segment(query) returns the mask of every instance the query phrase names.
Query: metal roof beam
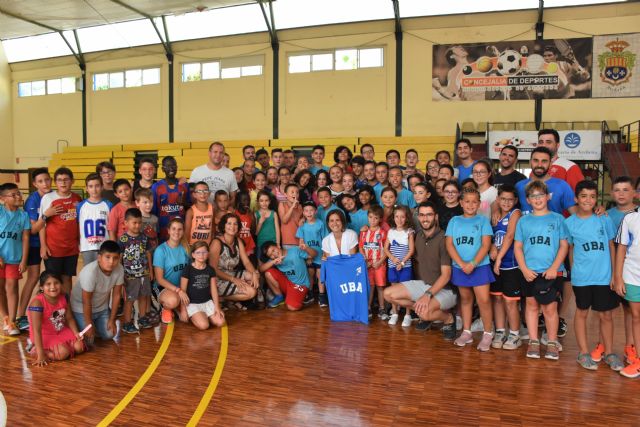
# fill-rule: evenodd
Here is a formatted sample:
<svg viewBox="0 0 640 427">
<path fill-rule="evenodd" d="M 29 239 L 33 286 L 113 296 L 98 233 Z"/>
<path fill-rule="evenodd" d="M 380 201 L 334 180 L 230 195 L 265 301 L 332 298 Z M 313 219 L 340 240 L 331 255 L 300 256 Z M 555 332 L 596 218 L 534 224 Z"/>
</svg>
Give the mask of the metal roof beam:
<svg viewBox="0 0 640 427">
<path fill-rule="evenodd" d="M 394 12 L 395 30 L 396 33 L 402 32 L 401 22 L 399 4 L 399 0 L 392 0 Z"/>
<path fill-rule="evenodd" d="M 110 0 L 110 1 L 139 15 L 149 20 L 153 27 L 160 41 L 164 48 L 166 54 L 168 58 L 172 58 L 173 54 L 171 44 L 168 38 L 168 34 L 164 18 L 163 16 L 163 24 L 166 40 L 162 36 L 154 20 L 154 17 L 120 0 Z"/>
<path fill-rule="evenodd" d="M 275 27 L 274 15 L 273 11 L 272 2 L 268 0 L 256 0 L 261 9 L 265 23 L 267 27 L 272 45 L 275 43 L 278 43 L 277 31 Z M 269 5 L 269 16 L 267 14 L 264 3 L 268 1 Z"/>
</svg>

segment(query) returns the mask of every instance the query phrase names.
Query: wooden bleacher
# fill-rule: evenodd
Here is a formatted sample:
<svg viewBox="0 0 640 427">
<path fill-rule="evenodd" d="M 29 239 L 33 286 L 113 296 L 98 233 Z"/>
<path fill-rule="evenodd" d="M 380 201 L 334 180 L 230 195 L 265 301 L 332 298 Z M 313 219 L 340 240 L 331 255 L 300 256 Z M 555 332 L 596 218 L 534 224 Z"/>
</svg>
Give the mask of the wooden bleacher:
<svg viewBox="0 0 640 427">
<path fill-rule="evenodd" d="M 207 162 L 208 158 L 207 151 L 212 141 L 195 141 L 193 142 L 155 143 L 91 146 L 83 147 L 76 146 L 66 147 L 63 152 L 53 154 L 48 166 L 51 171 L 63 166 L 69 167 L 74 172 L 75 182 L 74 189 L 84 189 L 84 180 L 88 174 L 94 172 L 96 164 L 102 161 L 112 161 L 116 167 L 116 179 L 120 178 L 131 179 L 134 174 L 136 154 L 141 153 L 157 153 L 159 161 L 166 156 L 174 156 L 178 164 L 178 176 L 188 177 L 194 168 Z M 242 146 L 253 145 L 256 149 L 265 148 L 269 151 L 274 148 L 305 148 L 317 145 L 325 145 L 327 164 L 331 163 L 333 152 L 339 145 L 347 146 L 355 154 L 359 154 L 360 145 L 368 143 L 374 146 L 376 151 L 376 161 L 385 160 L 385 153 L 390 149 L 399 150 L 402 159 L 406 150 L 413 148 L 418 152 L 421 167 L 429 159 L 433 158 L 438 150 L 453 150 L 454 136 L 403 136 L 401 137 L 366 137 L 269 139 L 220 141 L 225 145 L 225 150 L 231 157 L 230 167 L 240 166 L 242 161 Z"/>
</svg>

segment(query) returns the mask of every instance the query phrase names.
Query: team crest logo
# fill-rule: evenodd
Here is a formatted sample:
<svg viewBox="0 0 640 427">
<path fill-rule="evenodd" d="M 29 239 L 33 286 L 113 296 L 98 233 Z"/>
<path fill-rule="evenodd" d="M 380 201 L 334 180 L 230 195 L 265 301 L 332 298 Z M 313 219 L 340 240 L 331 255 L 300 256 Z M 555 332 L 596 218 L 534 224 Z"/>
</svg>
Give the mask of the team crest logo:
<svg viewBox="0 0 640 427">
<path fill-rule="evenodd" d="M 631 77 L 636 58 L 636 54 L 624 50 L 631 45 L 623 40 L 616 39 L 609 42 L 605 45 L 610 51 L 598 55 L 598 63 L 600 71 L 600 76 L 602 81 L 614 86 L 627 82 Z"/>
<path fill-rule="evenodd" d="M 356 270 L 356 275 L 360 275 L 362 271 L 361 267 L 359 265 Z"/>
<path fill-rule="evenodd" d="M 549 231 L 547 232 L 552 232 L 554 231 L 556 227 L 555 228 L 555 224 L 548 224 L 547 230 Z"/>
</svg>

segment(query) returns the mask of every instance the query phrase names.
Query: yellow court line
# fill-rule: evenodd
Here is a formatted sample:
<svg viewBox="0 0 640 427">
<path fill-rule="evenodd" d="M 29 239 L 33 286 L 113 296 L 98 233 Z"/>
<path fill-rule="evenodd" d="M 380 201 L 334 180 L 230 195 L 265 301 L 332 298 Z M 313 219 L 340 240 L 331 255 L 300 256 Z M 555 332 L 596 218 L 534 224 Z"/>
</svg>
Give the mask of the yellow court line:
<svg viewBox="0 0 640 427">
<path fill-rule="evenodd" d="M 226 323 L 221 329 L 221 346 L 216 367 L 210 382 L 195 411 L 191 418 L 187 424 L 187 427 L 192 427 L 196 426 L 207 408 L 213 396 L 219 382 L 226 360 L 228 348 L 228 329 Z"/>
<path fill-rule="evenodd" d="M 110 412 L 97 426 L 100 427 L 105 427 L 112 423 L 124 409 L 128 406 L 131 401 L 144 386 L 156 370 L 163 358 L 168 348 L 171 341 L 174 329 L 174 322 L 168 325 L 163 341 L 154 358 L 145 371 L 128 393 L 125 396 Z"/>
<path fill-rule="evenodd" d="M 0 345 L 8 344 L 12 342 L 18 341 L 18 339 L 14 337 L 0 335 Z"/>
</svg>

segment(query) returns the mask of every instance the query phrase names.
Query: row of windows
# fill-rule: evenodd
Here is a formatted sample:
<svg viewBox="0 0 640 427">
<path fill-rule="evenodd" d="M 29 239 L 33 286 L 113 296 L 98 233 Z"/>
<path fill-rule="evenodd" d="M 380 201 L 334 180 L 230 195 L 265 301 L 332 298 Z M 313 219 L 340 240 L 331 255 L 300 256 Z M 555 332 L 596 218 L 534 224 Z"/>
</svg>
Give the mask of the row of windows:
<svg viewBox="0 0 640 427">
<path fill-rule="evenodd" d="M 362 49 L 340 49 L 328 52 L 308 54 L 297 54 L 289 56 L 289 73 L 302 73 L 314 71 L 339 70 L 351 70 L 364 68 L 383 67 L 384 48 L 364 48 Z M 264 61 L 264 56 L 249 56 L 204 62 L 186 63 L 182 64 L 182 81 L 187 82 L 216 79 L 224 79 L 263 75 Z M 120 88 L 138 87 L 160 83 L 160 68 L 135 69 L 93 74 L 93 91 L 99 91 Z M 56 79 L 24 82 L 18 84 L 18 93 L 19 97 L 66 93 L 74 93 L 76 89 L 76 80 L 73 76 Z"/>
<path fill-rule="evenodd" d="M 22 82 L 18 84 L 18 96 L 21 97 L 38 96 L 56 94 L 67 94 L 76 92 L 76 77 L 64 77 L 60 78 L 45 80 L 39 80 L 27 82 Z"/>
<path fill-rule="evenodd" d="M 93 74 L 93 90 L 97 91 L 127 87 L 138 87 L 146 85 L 160 84 L 160 68 L 149 68 L 147 69 L 135 69 L 105 73 Z"/>
<path fill-rule="evenodd" d="M 333 51 L 324 52 L 309 54 L 297 54 L 289 56 L 289 73 L 303 73 L 315 71 L 342 70 L 351 70 L 365 68 L 383 67 L 384 63 L 384 48 L 367 48 L 357 49 L 353 49 L 337 49 Z"/>
</svg>

